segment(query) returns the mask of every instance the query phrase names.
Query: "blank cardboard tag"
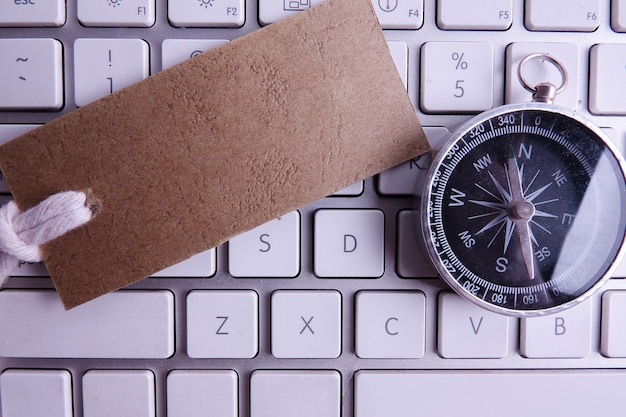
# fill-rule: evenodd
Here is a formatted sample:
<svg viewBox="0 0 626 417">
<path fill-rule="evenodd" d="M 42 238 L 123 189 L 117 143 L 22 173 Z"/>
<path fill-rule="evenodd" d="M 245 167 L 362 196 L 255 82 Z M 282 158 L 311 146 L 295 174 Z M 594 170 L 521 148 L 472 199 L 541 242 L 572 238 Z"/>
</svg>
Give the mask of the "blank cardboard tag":
<svg viewBox="0 0 626 417">
<path fill-rule="evenodd" d="M 100 204 L 100 211 L 88 224 L 44 245 L 42 255 L 65 308 L 70 308 L 141 279 L 284 214 L 427 151 L 429 147 L 387 47 L 370 0 L 330 0 L 325 3 L 226 44 L 68 114 L 0 147 L 0 164 L 20 209 L 31 207 L 53 193 L 66 190 L 86 191 Z"/>
</svg>

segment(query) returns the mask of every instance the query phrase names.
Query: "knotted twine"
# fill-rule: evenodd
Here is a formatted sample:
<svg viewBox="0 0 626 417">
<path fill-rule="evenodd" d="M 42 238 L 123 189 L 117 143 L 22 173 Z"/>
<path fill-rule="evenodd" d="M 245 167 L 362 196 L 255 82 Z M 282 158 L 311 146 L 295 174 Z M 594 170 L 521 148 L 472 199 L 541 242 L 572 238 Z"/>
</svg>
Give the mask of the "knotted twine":
<svg viewBox="0 0 626 417">
<path fill-rule="evenodd" d="M 13 270 L 18 266 L 20 261 L 27 262 L 38 262 L 42 261 L 40 245 L 57 238 L 70 231 L 87 223 L 94 216 L 95 208 L 87 206 L 87 195 L 83 192 L 67 191 L 52 195 L 37 205 L 21 213 L 15 202 L 11 201 L 0 208 L 0 287 L 4 285 Z"/>
</svg>

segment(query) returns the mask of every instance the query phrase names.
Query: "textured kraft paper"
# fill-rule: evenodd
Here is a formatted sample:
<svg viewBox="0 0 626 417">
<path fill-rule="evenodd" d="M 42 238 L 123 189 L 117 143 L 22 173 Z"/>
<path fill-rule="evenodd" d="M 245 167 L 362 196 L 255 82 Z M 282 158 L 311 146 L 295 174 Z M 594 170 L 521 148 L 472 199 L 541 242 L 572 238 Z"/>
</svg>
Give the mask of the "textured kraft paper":
<svg viewBox="0 0 626 417">
<path fill-rule="evenodd" d="M 314 8 L 254 32 L 155 75 L 57 119 L 0 147 L 0 165 L 20 209 L 29 208 L 52 194 L 66 190 L 88 191 L 90 198 L 98 203 L 99 211 L 88 224 L 42 246 L 42 256 L 65 308 L 70 308 L 141 279 L 248 230 L 429 150 L 428 144 L 391 57 L 370 0 L 330 0 Z"/>
</svg>

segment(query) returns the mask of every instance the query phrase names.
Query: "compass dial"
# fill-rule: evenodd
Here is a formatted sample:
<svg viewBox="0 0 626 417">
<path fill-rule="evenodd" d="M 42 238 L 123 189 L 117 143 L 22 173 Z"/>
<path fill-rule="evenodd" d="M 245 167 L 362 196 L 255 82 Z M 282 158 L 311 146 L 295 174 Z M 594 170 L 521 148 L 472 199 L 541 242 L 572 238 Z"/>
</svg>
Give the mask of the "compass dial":
<svg viewBox="0 0 626 417">
<path fill-rule="evenodd" d="M 520 316 L 546 314 L 572 306 L 590 295 L 609 277 L 622 250 L 626 228 L 626 190 L 623 162 L 602 132 L 570 111 L 550 105 L 532 103 L 507 106 L 477 116 L 459 130 L 433 162 L 424 194 L 422 216 L 423 232 L 431 259 L 443 278 L 461 295 L 494 311 Z"/>
</svg>

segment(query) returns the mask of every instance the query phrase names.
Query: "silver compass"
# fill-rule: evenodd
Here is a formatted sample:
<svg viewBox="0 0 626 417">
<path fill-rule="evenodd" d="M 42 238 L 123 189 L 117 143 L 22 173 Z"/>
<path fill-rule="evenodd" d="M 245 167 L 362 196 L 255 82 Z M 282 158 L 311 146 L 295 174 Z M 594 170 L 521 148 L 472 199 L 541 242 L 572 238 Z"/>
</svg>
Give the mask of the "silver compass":
<svg viewBox="0 0 626 417">
<path fill-rule="evenodd" d="M 519 65 L 519 80 L 534 93 L 534 102 L 502 106 L 476 116 L 458 129 L 438 154 L 431 165 L 422 201 L 422 230 L 429 255 L 440 275 L 455 291 L 471 301 L 493 311 L 516 316 L 531 316 L 551 313 L 573 306 L 588 297 L 608 279 L 623 251 L 626 228 L 626 183 L 624 162 L 610 140 L 601 130 L 573 111 L 552 104 L 554 97 L 567 85 L 567 74 L 563 66 L 548 54 L 533 54 L 525 58 Z M 562 74 L 563 82 L 559 88 L 546 82 L 531 88 L 523 76 L 524 65 L 531 59 L 547 60 L 556 66 Z"/>
</svg>

